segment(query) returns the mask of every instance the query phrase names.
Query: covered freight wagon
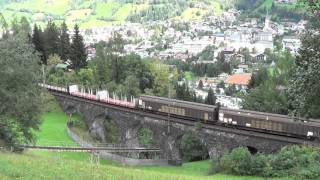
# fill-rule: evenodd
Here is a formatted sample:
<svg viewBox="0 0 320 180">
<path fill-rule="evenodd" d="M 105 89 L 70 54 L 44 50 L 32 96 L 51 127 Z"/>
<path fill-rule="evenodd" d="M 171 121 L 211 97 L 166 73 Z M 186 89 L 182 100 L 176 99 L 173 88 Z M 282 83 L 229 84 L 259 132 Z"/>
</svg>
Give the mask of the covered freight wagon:
<svg viewBox="0 0 320 180">
<path fill-rule="evenodd" d="M 145 110 L 152 111 L 157 113 L 161 113 L 170 114 L 173 116 L 177 116 L 189 119 L 197 120 L 212 121 L 216 121 L 217 119 L 218 109 L 217 111 L 217 106 L 209 105 L 198 103 L 184 101 L 173 99 L 166 98 L 162 97 L 149 96 L 145 95 L 141 95 L 139 99 L 138 104 L 139 108 L 141 108 Z"/>
</svg>

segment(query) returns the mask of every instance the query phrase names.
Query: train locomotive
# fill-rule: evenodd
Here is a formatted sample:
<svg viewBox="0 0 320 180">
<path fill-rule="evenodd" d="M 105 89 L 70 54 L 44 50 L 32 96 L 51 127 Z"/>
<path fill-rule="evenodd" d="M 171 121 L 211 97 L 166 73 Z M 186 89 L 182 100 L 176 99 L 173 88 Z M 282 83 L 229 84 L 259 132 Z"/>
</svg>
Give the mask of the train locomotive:
<svg viewBox="0 0 320 180">
<path fill-rule="evenodd" d="M 70 86 L 68 88 L 64 88 L 43 84 L 39 85 L 49 90 L 70 95 L 104 103 L 142 111 L 147 111 L 151 113 L 178 118 L 183 120 L 200 121 L 204 123 L 219 125 L 227 127 L 267 133 L 290 137 L 301 138 L 312 140 L 320 140 L 320 120 L 293 120 L 290 116 L 276 114 L 259 112 L 246 110 L 238 110 L 221 107 L 218 105 L 209 105 L 172 99 L 161 97 L 142 95 L 136 99 L 133 98 L 128 101 L 110 97 L 107 91 L 99 91 L 94 94 L 90 93 L 81 92 L 76 85 Z"/>
</svg>

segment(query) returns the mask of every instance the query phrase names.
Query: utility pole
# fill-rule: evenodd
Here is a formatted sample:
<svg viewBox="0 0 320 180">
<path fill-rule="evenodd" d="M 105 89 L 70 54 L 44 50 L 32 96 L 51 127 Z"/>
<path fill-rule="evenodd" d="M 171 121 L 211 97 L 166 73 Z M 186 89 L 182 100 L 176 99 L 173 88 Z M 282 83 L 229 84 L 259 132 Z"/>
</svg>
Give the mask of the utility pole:
<svg viewBox="0 0 320 180">
<path fill-rule="evenodd" d="M 171 109 L 170 104 L 171 106 L 170 102 L 171 96 L 171 84 L 173 76 L 173 75 L 170 70 L 170 69 L 169 67 L 170 74 L 169 72 L 168 82 L 169 80 L 168 89 L 168 96 L 169 100 L 168 105 L 168 119 L 167 123 L 168 121 L 168 126 L 167 126 L 168 128 L 167 131 L 169 135 L 171 132 L 170 125 L 171 127 L 170 113 Z"/>
<path fill-rule="evenodd" d="M 43 84 L 47 83 L 45 81 L 45 66 L 46 65 L 42 64 L 42 68 L 43 80 Z"/>
</svg>

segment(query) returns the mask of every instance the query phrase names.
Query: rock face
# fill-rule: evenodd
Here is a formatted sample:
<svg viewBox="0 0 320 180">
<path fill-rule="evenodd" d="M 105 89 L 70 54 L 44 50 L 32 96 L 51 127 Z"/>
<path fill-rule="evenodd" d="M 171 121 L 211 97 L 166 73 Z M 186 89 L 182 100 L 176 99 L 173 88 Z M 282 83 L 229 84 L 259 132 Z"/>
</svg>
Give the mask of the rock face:
<svg viewBox="0 0 320 180">
<path fill-rule="evenodd" d="M 149 128 L 153 133 L 155 144 L 155 146 L 160 147 L 163 151 L 163 158 L 174 159 L 181 159 L 179 149 L 179 141 L 183 135 L 187 130 L 191 130 L 195 131 L 196 129 L 195 125 L 191 126 L 178 123 L 172 123 L 170 127 L 170 133 L 167 133 L 168 127 L 167 121 L 152 118 L 129 113 L 84 102 L 62 97 L 56 96 L 56 98 L 63 109 L 67 112 L 72 109 L 83 115 L 90 130 L 91 134 L 106 142 L 106 138 L 107 132 L 104 126 L 104 121 L 107 119 L 112 119 L 118 128 L 118 143 L 133 147 L 139 147 L 143 146 L 139 142 L 138 133 L 140 128 Z M 207 146 L 210 158 L 222 156 L 225 152 L 241 146 L 246 146 L 254 150 L 268 153 L 276 151 L 289 143 L 273 140 L 260 138 L 252 136 L 247 136 L 202 128 L 200 131 L 199 137 Z"/>
</svg>

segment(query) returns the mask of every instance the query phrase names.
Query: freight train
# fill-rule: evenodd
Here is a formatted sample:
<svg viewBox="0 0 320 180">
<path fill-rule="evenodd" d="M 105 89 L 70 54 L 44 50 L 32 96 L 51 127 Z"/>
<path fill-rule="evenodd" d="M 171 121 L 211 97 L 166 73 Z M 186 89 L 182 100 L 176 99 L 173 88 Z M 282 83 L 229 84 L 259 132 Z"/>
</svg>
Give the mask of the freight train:
<svg viewBox="0 0 320 180">
<path fill-rule="evenodd" d="M 320 140 L 320 120 L 295 120 L 288 116 L 283 115 L 259 112 L 254 111 L 229 109 L 218 105 L 209 105 L 172 99 L 161 97 L 142 95 L 136 99 L 131 98 L 130 102 L 110 97 L 107 91 L 99 91 L 94 94 L 92 93 L 79 92 L 78 87 L 75 85 L 64 88 L 42 84 L 40 85 L 49 90 L 67 94 L 104 103 L 153 113 L 166 116 L 169 116 L 185 120 L 198 121 L 205 123 L 219 125 L 227 127 L 267 133 L 298 138 L 306 138 L 310 140 Z"/>
</svg>

